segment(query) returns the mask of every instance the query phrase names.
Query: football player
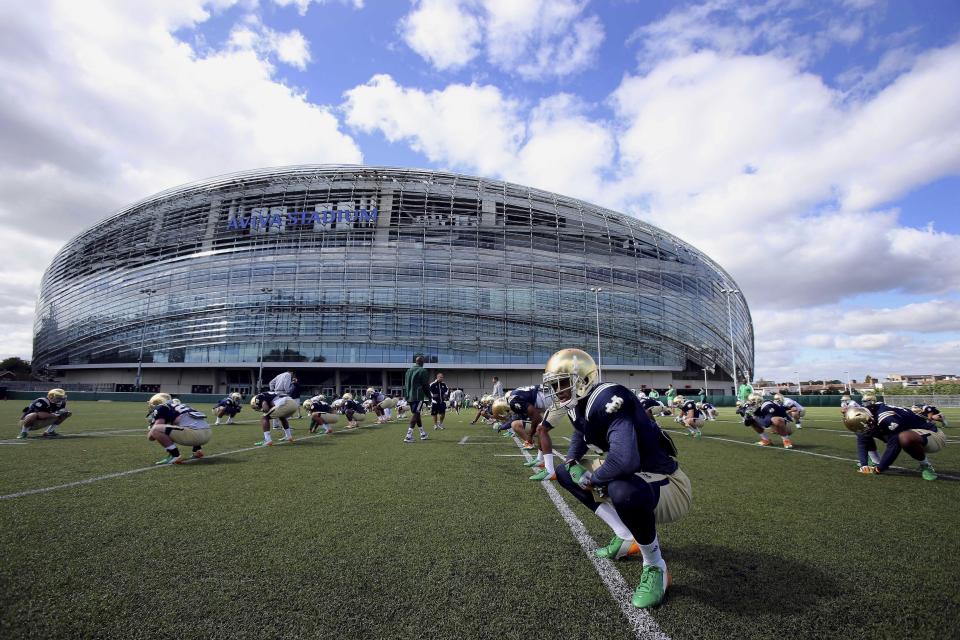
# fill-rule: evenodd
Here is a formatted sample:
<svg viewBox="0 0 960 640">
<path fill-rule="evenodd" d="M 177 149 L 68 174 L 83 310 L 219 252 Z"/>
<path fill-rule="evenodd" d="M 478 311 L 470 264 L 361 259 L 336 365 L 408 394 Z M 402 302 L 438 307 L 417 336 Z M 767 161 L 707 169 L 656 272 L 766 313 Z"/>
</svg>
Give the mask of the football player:
<svg viewBox="0 0 960 640">
<path fill-rule="evenodd" d="M 805 407 L 794 400 L 779 393 L 774 394 L 774 402 L 783 407 L 796 425 L 796 429 L 802 429 L 802 419 L 805 415 Z"/>
<path fill-rule="evenodd" d="M 676 461 L 676 450 L 669 436 L 652 421 L 633 393 L 621 384 L 598 383 L 596 364 L 587 353 L 578 349 L 563 349 L 552 356 L 545 367 L 544 382 L 548 404 L 567 411 L 575 429 L 565 463 L 557 467 L 557 478 L 560 484 L 612 528 L 615 535 L 609 546 L 597 551 L 598 556 L 616 559 L 636 553 L 635 544 L 643 558 L 643 569 L 640 582 L 632 597 L 632 604 L 641 609 L 661 604 L 670 582 L 668 571 L 662 556 L 656 530 L 657 522 L 673 522 L 687 513 L 690 503 L 690 482 Z M 603 463 L 590 470 L 580 463 L 588 449 L 589 444 L 606 453 Z"/>
<path fill-rule="evenodd" d="M 656 398 L 648 398 L 644 397 L 639 399 L 640 405 L 648 414 L 650 418 L 656 422 L 656 416 L 668 416 L 672 415 L 672 409 L 666 406 L 663 402 Z"/>
<path fill-rule="evenodd" d="M 251 401 L 252 410 L 262 412 L 261 423 L 264 439 L 258 442 L 254 446 L 273 446 L 272 436 L 270 432 L 270 426 L 271 420 L 277 420 L 283 429 L 285 436 L 283 440 L 289 443 L 294 443 L 293 432 L 289 425 L 288 418 L 295 414 L 298 408 L 298 403 L 287 395 L 282 395 L 272 392 L 263 392 L 255 395 Z"/>
<path fill-rule="evenodd" d="M 849 409 L 857 408 L 861 406 L 860 404 L 855 401 L 848 395 L 844 395 L 841 397 L 840 410 L 841 418 L 845 417 L 846 413 Z"/>
<path fill-rule="evenodd" d="M 405 412 L 409 409 L 409 405 L 404 398 L 400 398 L 396 400 L 397 418 L 399 421 L 403 421 L 405 417 Z"/>
<path fill-rule="evenodd" d="M 302 406 L 307 413 L 311 421 L 308 433 L 315 434 L 321 426 L 323 429 L 323 434 L 330 434 L 333 430 L 331 425 L 335 424 L 339 420 L 339 416 L 334 408 L 326 402 L 326 397 L 319 395 L 312 398 L 305 400 Z"/>
<path fill-rule="evenodd" d="M 368 411 L 372 410 L 377 417 L 377 424 L 384 424 L 388 419 L 386 412 L 386 408 L 383 404 L 388 400 L 386 396 L 371 386 L 366 391 L 366 399 L 364 403 L 364 407 Z"/>
<path fill-rule="evenodd" d="M 456 387 L 451 394 L 451 401 L 452 407 L 456 412 L 459 416 L 461 410 L 463 401 L 464 393 L 462 389 Z"/>
<path fill-rule="evenodd" d="M 704 401 L 697 403 L 697 408 L 701 410 L 704 414 L 707 420 L 712 421 L 716 421 L 718 414 L 718 412 L 714 405 L 710 403 Z"/>
<path fill-rule="evenodd" d="M 687 428 L 687 435 L 700 439 L 702 435 L 701 429 L 705 420 L 705 416 L 700 410 L 694 400 L 687 400 L 683 395 L 673 397 L 672 404 L 679 409 L 679 414 L 676 419 Z"/>
<path fill-rule="evenodd" d="M 937 479 L 937 475 L 926 454 L 939 452 L 946 444 L 946 438 L 943 431 L 922 417 L 905 408 L 897 407 L 874 401 L 869 401 L 864 397 L 865 408 L 848 410 L 843 423 L 855 433 L 884 441 L 886 445 L 883 455 L 875 467 L 860 467 L 860 473 L 883 473 L 894 463 L 902 450 L 920 463 L 921 476 L 925 480 L 932 481 Z M 857 437 L 861 463 L 865 461 L 867 440 Z"/>
<path fill-rule="evenodd" d="M 66 408 L 67 396 L 63 389 L 57 388 L 49 390 L 45 397 L 37 398 L 24 409 L 19 424 L 21 430 L 18 439 L 27 439 L 30 431 L 46 427 L 42 437 L 52 438 L 60 435 L 55 429 L 73 414 Z"/>
<path fill-rule="evenodd" d="M 793 449 L 793 444 L 790 438 L 793 431 L 790 417 L 786 412 L 785 408 L 772 401 L 765 400 L 758 394 L 754 393 L 748 396 L 747 414 L 752 407 L 752 420 L 748 423 L 745 417 L 745 423 L 760 435 L 761 440 L 755 444 L 759 446 L 770 446 L 770 439 L 767 430 L 773 431 L 781 437 L 782 445 L 785 449 Z"/>
<path fill-rule="evenodd" d="M 944 427 L 949 426 L 941 411 L 937 407 L 930 405 L 915 405 L 910 408 L 914 413 L 923 417 L 928 421 L 934 423 L 939 422 Z"/>
<path fill-rule="evenodd" d="M 489 395 L 485 395 L 479 399 L 477 403 L 477 414 L 470 424 L 475 424 L 478 420 L 482 419 L 489 424 L 492 419 L 492 415 L 490 411 L 493 403 L 493 397 Z"/>
<path fill-rule="evenodd" d="M 509 419 L 510 425 L 515 433 L 521 438 L 523 449 L 533 449 L 532 438 L 536 435 L 540 444 L 536 459 L 529 462 L 525 466 L 537 467 L 536 473 L 528 478 L 533 481 L 556 480 L 556 470 L 550 431 L 554 426 L 546 418 L 547 402 L 541 386 L 524 386 L 510 391 L 506 398 L 506 403 L 513 415 Z M 494 402 L 494 415 L 497 416 L 499 403 Z M 529 431 L 525 431 L 524 424 L 529 422 Z"/>
<path fill-rule="evenodd" d="M 342 402 L 338 409 L 347 417 L 348 422 L 347 429 L 354 429 L 359 426 L 358 422 L 355 418 L 359 415 L 365 415 L 366 411 L 362 404 L 356 401 L 351 393 L 347 392 L 342 395 Z"/>
<path fill-rule="evenodd" d="M 227 416 L 226 424 L 234 424 L 234 417 L 242 410 L 242 398 L 241 394 L 234 392 L 219 401 L 212 410 L 216 418 L 215 425 L 219 425 L 222 417 Z"/>
<path fill-rule="evenodd" d="M 446 407 L 446 402 L 449 396 L 449 390 L 447 386 L 444 382 L 444 377 L 442 373 L 437 373 L 434 381 L 430 384 L 431 406 L 431 413 L 434 423 L 434 429 L 444 430 L 443 421 L 445 417 Z"/>
<path fill-rule="evenodd" d="M 157 465 L 178 464 L 182 463 L 183 459 L 176 444 L 192 447 L 192 459 L 205 457 L 201 447 L 210 440 L 212 431 L 203 413 L 195 410 L 179 401 L 175 403 L 168 394 L 160 393 L 151 397 L 148 402 L 148 421 L 151 425 L 148 432 L 148 440 L 157 442 L 167 451 L 167 457 L 156 462 Z"/>
</svg>

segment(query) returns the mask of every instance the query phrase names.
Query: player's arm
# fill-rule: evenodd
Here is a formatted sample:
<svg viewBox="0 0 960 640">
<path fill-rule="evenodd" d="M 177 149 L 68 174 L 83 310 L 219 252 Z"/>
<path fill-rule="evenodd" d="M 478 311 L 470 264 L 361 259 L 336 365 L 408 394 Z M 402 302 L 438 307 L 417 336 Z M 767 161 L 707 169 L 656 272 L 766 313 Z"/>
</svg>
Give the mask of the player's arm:
<svg viewBox="0 0 960 640">
<path fill-rule="evenodd" d="M 592 483 L 596 485 L 604 485 L 619 477 L 625 477 L 639 470 L 641 465 L 634 426 L 628 419 L 622 417 L 614 420 L 608 429 L 607 436 L 609 447 L 602 466 L 593 474 Z"/>
<path fill-rule="evenodd" d="M 873 438 L 872 436 L 864 433 L 857 433 L 856 437 L 858 453 L 858 461 L 860 466 L 863 467 L 868 465 L 868 445 Z"/>
<path fill-rule="evenodd" d="M 898 433 L 892 433 L 887 436 L 885 449 L 877 468 L 878 473 L 884 472 L 890 467 L 901 452 L 901 447 Z"/>
<path fill-rule="evenodd" d="M 527 409 L 527 416 L 530 422 L 530 431 L 531 437 L 535 433 L 538 426 L 540 426 L 543 421 L 543 415 L 540 409 L 534 404 L 528 404 Z"/>
<path fill-rule="evenodd" d="M 565 464 L 573 464 L 578 463 L 587 452 L 588 448 L 581 431 L 574 429 L 565 459 Z"/>
</svg>

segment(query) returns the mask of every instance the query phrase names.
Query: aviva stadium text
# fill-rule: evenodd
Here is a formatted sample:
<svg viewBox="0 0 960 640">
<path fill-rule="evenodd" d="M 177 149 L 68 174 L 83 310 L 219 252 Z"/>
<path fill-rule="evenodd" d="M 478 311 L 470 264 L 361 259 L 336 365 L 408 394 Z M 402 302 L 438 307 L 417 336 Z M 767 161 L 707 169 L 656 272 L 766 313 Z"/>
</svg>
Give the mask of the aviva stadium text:
<svg viewBox="0 0 960 640">
<path fill-rule="evenodd" d="M 322 228 L 327 228 L 335 222 L 364 223 L 376 223 L 378 216 L 378 209 L 374 207 L 370 209 L 338 210 L 329 209 L 320 211 L 306 211 L 253 213 L 248 217 L 231 217 L 226 224 L 229 229 L 253 229 L 284 228 L 288 226 L 302 226 L 311 225 Z"/>
</svg>

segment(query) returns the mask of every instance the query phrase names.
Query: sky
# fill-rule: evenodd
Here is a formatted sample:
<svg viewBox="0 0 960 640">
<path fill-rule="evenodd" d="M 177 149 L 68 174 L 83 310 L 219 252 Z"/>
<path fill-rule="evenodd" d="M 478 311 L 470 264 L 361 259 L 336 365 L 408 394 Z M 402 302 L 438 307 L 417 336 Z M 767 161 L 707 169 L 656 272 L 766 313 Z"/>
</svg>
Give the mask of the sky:
<svg viewBox="0 0 960 640">
<path fill-rule="evenodd" d="M 43 271 L 64 241 L 124 206 L 168 187 L 237 170 L 302 163 L 356 163 L 452 170 L 543 188 L 620 210 L 672 232 L 710 255 L 734 277 L 750 305 L 756 332 L 756 376 L 779 380 L 882 376 L 892 373 L 960 373 L 960 4 L 954 0 L 727 1 L 671 2 L 660 0 L 164 0 L 0 0 L 0 226 L 8 255 L 0 264 L 0 356 L 30 357 L 35 303 Z"/>
</svg>

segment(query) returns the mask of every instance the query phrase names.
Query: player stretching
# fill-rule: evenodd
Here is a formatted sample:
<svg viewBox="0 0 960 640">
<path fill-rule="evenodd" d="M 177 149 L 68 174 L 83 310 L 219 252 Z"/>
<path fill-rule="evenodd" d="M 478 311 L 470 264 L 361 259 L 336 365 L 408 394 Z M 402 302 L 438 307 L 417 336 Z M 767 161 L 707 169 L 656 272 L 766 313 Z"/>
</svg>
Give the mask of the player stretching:
<svg viewBox="0 0 960 640">
<path fill-rule="evenodd" d="M 856 408 L 847 411 L 844 422 L 848 429 L 858 434 L 858 449 L 861 465 L 860 472 L 881 474 L 886 471 L 903 451 L 919 462 L 921 474 L 924 480 L 932 481 L 937 479 L 937 475 L 926 454 L 939 452 L 947 444 L 944 432 L 931 423 L 907 409 L 869 401 L 864 397 L 865 410 Z M 875 447 L 874 439 L 880 439 L 886 443 L 886 448 L 878 464 L 873 467 L 867 466 L 865 460 L 871 444 Z M 861 435 L 869 437 L 861 439 Z"/>
<path fill-rule="evenodd" d="M 296 413 L 299 405 L 296 401 L 286 395 L 280 395 L 270 392 L 263 392 L 254 396 L 251 401 L 252 410 L 262 412 L 261 423 L 264 439 L 258 442 L 254 446 L 273 446 L 272 436 L 270 432 L 270 420 L 277 420 L 283 429 L 285 436 L 283 440 L 289 443 L 294 443 L 293 432 L 289 425 L 288 418 Z"/>
<path fill-rule="evenodd" d="M 778 393 L 774 395 L 774 402 L 784 407 L 787 413 L 796 424 L 797 429 L 802 429 L 802 419 L 805 415 L 805 407 L 789 397 L 784 397 L 782 394 Z"/>
<path fill-rule="evenodd" d="M 197 459 L 205 457 L 201 447 L 210 440 L 212 432 L 204 414 L 182 403 L 173 401 L 168 394 L 161 393 L 153 395 L 148 402 L 150 428 L 148 432 L 148 440 L 157 442 L 167 451 L 167 456 L 154 464 L 160 465 L 180 464 L 183 460 L 176 444 L 192 447 L 192 458 Z"/>
<path fill-rule="evenodd" d="M 683 395 L 674 397 L 673 402 L 674 406 L 678 407 L 680 414 L 676 420 L 687 428 L 687 435 L 700 439 L 702 435 L 701 430 L 705 420 L 705 416 L 700 410 L 694 400 L 687 400 Z"/>
<path fill-rule="evenodd" d="M 643 558 L 643 572 L 631 602 L 636 608 L 648 608 L 661 604 L 671 580 L 660 549 L 656 528 L 657 522 L 673 522 L 688 513 L 691 495 L 689 479 L 679 467 L 673 442 L 650 418 L 635 395 L 622 385 L 610 383 L 597 384 L 597 366 L 588 354 L 578 349 L 564 349 L 554 354 L 547 363 L 544 378 L 547 393 L 556 408 L 566 409 L 574 427 L 566 463 L 557 468 L 558 482 L 613 529 L 615 535 L 610 544 L 597 552 L 603 557 L 620 558 L 631 554 L 636 543 Z M 603 463 L 588 471 L 580 462 L 588 450 L 589 444 L 607 453 Z"/>
<path fill-rule="evenodd" d="M 763 401 L 759 394 L 753 393 L 748 398 L 747 412 L 744 418 L 744 424 L 753 428 L 760 436 L 761 440 L 755 444 L 759 446 L 770 446 L 770 440 L 767 431 L 768 429 L 776 433 L 781 437 L 782 445 L 785 449 L 793 449 L 793 444 L 790 438 L 793 432 L 791 420 L 784 407 L 770 401 Z"/>
<path fill-rule="evenodd" d="M 226 424 L 234 424 L 234 417 L 240 412 L 242 408 L 241 404 L 242 398 L 241 394 L 234 392 L 219 401 L 212 411 L 216 417 L 215 425 L 220 425 L 220 421 L 222 417 L 227 416 Z"/>
<path fill-rule="evenodd" d="M 304 401 L 303 408 L 307 413 L 311 421 L 309 429 L 310 434 L 316 433 L 321 426 L 324 434 L 330 434 L 333 430 L 331 426 L 339 420 L 339 416 L 330 404 L 327 403 L 325 397 L 321 395 Z"/>
<path fill-rule="evenodd" d="M 444 382 L 444 377 L 442 373 L 437 373 L 434 382 L 429 385 L 431 400 L 431 413 L 434 423 L 434 429 L 444 430 L 443 422 L 445 417 L 446 407 L 446 401 L 449 396 L 449 390 L 447 386 Z"/>
<path fill-rule="evenodd" d="M 24 409 L 19 424 L 21 430 L 18 439 L 27 439 L 29 431 L 47 427 L 41 437 L 56 437 L 60 435 L 55 429 L 73 414 L 66 407 L 66 392 L 62 389 L 56 388 L 48 391 L 46 397 L 37 398 Z"/>
</svg>

